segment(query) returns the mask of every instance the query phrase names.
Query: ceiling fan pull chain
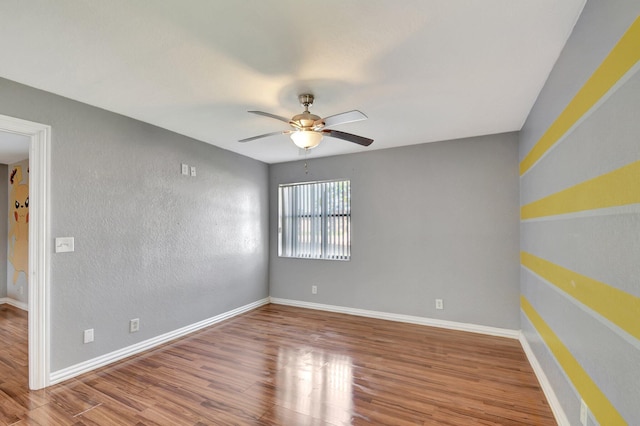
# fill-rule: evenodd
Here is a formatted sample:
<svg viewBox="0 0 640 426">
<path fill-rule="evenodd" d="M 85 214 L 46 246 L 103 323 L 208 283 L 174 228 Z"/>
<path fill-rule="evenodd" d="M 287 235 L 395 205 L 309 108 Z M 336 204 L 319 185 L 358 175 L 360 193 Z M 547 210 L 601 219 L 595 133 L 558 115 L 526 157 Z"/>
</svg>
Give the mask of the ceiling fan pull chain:
<svg viewBox="0 0 640 426">
<path fill-rule="evenodd" d="M 305 161 L 304 163 L 305 175 L 308 175 L 308 168 L 307 157 L 309 153 L 310 148 L 305 148 Z"/>
</svg>

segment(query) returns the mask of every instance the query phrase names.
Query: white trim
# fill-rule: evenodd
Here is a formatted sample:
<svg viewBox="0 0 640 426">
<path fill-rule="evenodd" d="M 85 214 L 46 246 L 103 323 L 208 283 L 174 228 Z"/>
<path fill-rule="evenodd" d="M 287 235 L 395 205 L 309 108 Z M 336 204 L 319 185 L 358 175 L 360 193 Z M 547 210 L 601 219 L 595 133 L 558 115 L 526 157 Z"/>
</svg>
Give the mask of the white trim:
<svg viewBox="0 0 640 426">
<path fill-rule="evenodd" d="M 19 301 L 9 297 L 3 297 L 5 298 L 0 298 L 0 305 L 4 304 L 8 304 L 15 307 L 28 312 L 28 306 L 26 303 L 22 302 Z"/>
<path fill-rule="evenodd" d="M 29 313 L 28 325 L 29 331 L 29 389 L 40 389 L 49 385 L 49 350 L 50 346 L 49 319 L 49 267 L 50 263 L 49 234 L 49 185 L 51 130 L 50 126 L 7 116 L 0 115 L 0 130 L 25 136 L 30 138 L 29 158 L 30 169 L 29 190 L 30 194 L 29 253 L 28 259 L 29 269 L 28 298 Z"/>
<path fill-rule="evenodd" d="M 333 312 L 386 320 L 415 324 L 468 332 L 515 339 L 519 338 L 520 334 L 519 330 L 506 329 L 480 325 L 465 323 L 422 317 L 391 313 L 330 305 L 270 297 L 270 303 Z"/>
<path fill-rule="evenodd" d="M 153 348 L 225 320 L 265 305 L 269 303 L 269 298 L 262 299 L 221 314 L 178 329 L 152 338 L 107 354 L 91 359 L 51 373 L 50 380 L 51 385 L 61 382 L 101 367 Z"/>
<path fill-rule="evenodd" d="M 531 365 L 545 395 L 550 407 L 559 426 L 571 426 L 571 425 L 553 389 L 553 388 L 531 348 L 523 333 L 520 333 L 519 340 L 530 364 Z"/>
</svg>

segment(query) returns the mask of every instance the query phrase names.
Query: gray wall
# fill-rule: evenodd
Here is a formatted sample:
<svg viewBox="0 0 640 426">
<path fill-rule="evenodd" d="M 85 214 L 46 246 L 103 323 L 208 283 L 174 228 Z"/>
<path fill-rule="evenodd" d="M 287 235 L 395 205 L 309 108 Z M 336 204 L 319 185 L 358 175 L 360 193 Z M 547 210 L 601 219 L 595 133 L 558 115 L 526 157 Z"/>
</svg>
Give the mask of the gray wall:
<svg viewBox="0 0 640 426">
<path fill-rule="evenodd" d="M 7 255 L 8 245 L 7 241 L 8 235 L 8 170 L 7 165 L 0 164 L 0 243 L 0 269 L 0 297 L 7 297 L 7 272 L 8 262 Z"/>
<path fill-rule="evenodd" d="M 521 319 L 523 332 L 551 383 L 571 423 L 579 425 L 580 397 L 584 398 L 592 411 L 589 424 L 621 424 L 603 412 L 610 404 L 628 424 L 640 424 L 640 342 L 630 329 L 614 322 L 612 317 L 597 311 L 599 304 L 591 304 L 588 296 L 583 298 L 562 289 L 563 282 L 545 279 L 524 265 L 521 269 L 521 294 L 560 341 L 553 343 L 547 330 L 523 311 Z M 602 299 L 617 297 L 637 306 L 624 314 L 640 319 L 638 308 L 640 265 L 640 211 L 636 204 L 612 209 L 596 209 L 563 216 L 550 216 L 540 220 L 524 220 L 521 225 L 521 250 L 605 285 L 608 290 Z M 590 114 L 583 116 L 584 120 L 520 179 L 521 201 L 524 205 L 593 179 L 640 160 L 639 136 L 640 132 L 640 73 L 635 73 Z M 520 134 L 520 159 L 524 158 L 602 62 L 640 13 L 640 4 L 637 0 L 591 1 L 587 3 L 575 28 Z M 562 344 L 586 374 L 581 377 L 564 357 L 556 358 L 552 352 Z M 638 193 L 640 186 L 636 180 L 621 188 L 617 185 L 608 189 L 612 192 L 623 190 Z M 591 382 L 604 396 L 593 398 Z M 578 289 L 585 279 L 577 279 L 573 283 Z M 538 272 L 546 273 L 550 268 L 542 268 Z M 617 304 L 619 310 L 628 309 Z"/>
<path fill-rule="evenodd" d="M 0 114 L 52 125 L 51 164 L 51 237 L 75 236 L 75 253 L 51 254 L 51 367 L 55 371 L 268 297 L 268 190 L 268 168 L 265 164 L 153 126 L 48 93 L 0 79 Z M 180 163 L 197 166 L 197 177 L 180 175 Z M 95 328 L 95 343 L 82 344 L 83 329 Z M 141 330 L 134 334 L 127 333 L 130 318 L 140 318 Z"/>
<path fill-rule="evenodd" d="M 513 329 L 519 329 L 518 296 L 518 225 L 517 134 L 511 133 L 333 157 L 308 160 L 309 174 L 305 174 L 303 161 L 270 165 L 270 236 L 270 292 L 273 297 Z M 284 183 L 333 179 L 350 178 L 352 190 L 352 258 L 349 262 L 280 258 L 277 254 L 277 185 Z M 434 298 L 444 298 L 445 310 L 435 310 Z M 311 295 L 311 285 L 318 285 L 318 295 Z M 342 143 L 328 140 L 322 143 Z"/>
</svg>

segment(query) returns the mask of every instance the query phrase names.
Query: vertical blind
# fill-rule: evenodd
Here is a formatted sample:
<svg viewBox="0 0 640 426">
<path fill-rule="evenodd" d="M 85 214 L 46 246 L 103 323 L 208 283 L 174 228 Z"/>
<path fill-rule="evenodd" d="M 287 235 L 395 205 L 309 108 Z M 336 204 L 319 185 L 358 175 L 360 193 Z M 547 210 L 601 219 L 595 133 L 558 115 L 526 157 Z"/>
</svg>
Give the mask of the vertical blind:
<svg viewBox="0 0 640 426">
<path fill-rule="evenodd" d="M 346 180 L 279 185 L 279 256 L 286 257 L 343 260 L 350 260 L 351 200 L 350 181 Z"/>
</svg>

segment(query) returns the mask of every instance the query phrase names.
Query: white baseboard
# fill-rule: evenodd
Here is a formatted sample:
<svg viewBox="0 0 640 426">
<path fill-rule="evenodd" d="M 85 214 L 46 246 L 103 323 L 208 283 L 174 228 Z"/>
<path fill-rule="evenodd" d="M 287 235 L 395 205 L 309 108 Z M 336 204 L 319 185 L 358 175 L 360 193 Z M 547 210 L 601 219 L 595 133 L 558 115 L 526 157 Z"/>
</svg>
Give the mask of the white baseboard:
<svg viewBox="0 0 640 426">
<path fill-rule="evenodd" d="M 520 333 L 519 340 L 529 362 L 532 367 L 545 395 L 550 407 L 559 426 L 571 426 L 569 421 L 542 367 L 537 359 L 523 333 Z"/>
<path fill-rule="evenodd" d="M 0 298 L 0 305 L 3 304 L 8 304 L 25 311 L 28 311 L 28 306 L 27 304 L 8 297 L 3 297 L 5 298 Z"/>
<path fill-rule="evenodd" d="M 153 348 L 168 342 L 217 323 L 254 309 L 269 303 L 269 297 L 218 315 L 164 334 L 138 343 L 130 346 L 77 364 L 51 373 L 50 375 L 49 384 L 52 385 L 85 373 L 136 354 Z"/>
<path fill-rule="evenodd" d="M 328 305 L 287 299 L 275 298 L 271 297 L 270 302 L 274 304 L 278 304 L 306 308 L 353 315 L 381 319 L 429 326 L 488 335 L 518 339 L 520 335 L 520 330 L 505 329 L 487 326 L 422 317 L 390 313 L 352 308 L 333 305 Z"/>
</svg>

